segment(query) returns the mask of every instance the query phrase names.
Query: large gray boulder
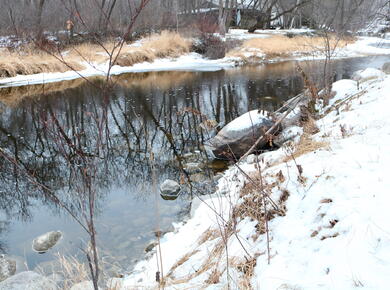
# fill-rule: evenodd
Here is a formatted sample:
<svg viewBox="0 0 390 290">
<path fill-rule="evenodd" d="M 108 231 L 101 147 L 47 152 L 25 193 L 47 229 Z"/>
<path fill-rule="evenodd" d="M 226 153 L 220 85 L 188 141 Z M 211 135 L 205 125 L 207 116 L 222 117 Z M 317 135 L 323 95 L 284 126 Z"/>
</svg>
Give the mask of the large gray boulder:
<svg viewBox="0 0 390 290">
<path fill-rule="evenodd" d="M 390 62 L 385 63 L 382 67 L 382 71 L 387 74 L 390 74 Z"/>
<path fill-rule="evenodd" d="M 25 271 L 27 272 L 22 272 L 11 277 L 7 279 L 0 283 L 0 290 L 57 290 L 58 288 L 56 284 L 52 281 L 45 277 L 35 272 L 29 271 Z"/>
<path fill-rule="evenodd" d="M 229 123 L 213 138 L 205 145 L 212 151 L 216 158 L 227 159 L 237 159 L 243 155 L 249 150 L 259 137 L 260 137 L 274 125 L 274 122 L 267 116 L 267 112 L 255 110 L 253 110 L 242 115 Z M 267 144 L 267 140 L 260 143 L 257 149 L 263 149 Z M 276 133 L 277 129 L 271 133 Z"/>
<path fill-rule="evenodd" d="M 63 234 L 59 231 L 51 231 L 40 236 L 33 240 L 33 242 L 32 247 L 34 251 L 41 253 L 43 253 L 54 247 L 61 238 Z"/>
<path fill-rule="evenodd" d="M 6 279 L 15 274 L 16 270 L 16 261 L 11 259 L 10 259 L 4 255 L 0 255 L 0 281 L 2 281 Z"/>
</svg>

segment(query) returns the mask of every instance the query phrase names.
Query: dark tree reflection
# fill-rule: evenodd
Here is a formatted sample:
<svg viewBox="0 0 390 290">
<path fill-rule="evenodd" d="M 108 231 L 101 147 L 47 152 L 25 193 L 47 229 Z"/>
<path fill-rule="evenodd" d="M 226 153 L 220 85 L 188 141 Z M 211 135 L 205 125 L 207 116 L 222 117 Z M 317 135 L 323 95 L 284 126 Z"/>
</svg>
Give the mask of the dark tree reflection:
<svg viewBox="0 0 390 290">
<path fill-rule="evenodd" d="M 156 171 L 179 178 L 180 172 L 176 163 L 184 153 L 202 149 L 202 144 L 213 135 L 201 125 L 210 120 L 221 126 L 249 110 L 261 108 L 271 111 L 276 109 L 286 100 L 302 91 L 302 83 L 293 63 L 288 62 L 258 67 L 250 67 L 214 72 L 164 72 L 121 75 L 115 78 L 116 85 L 107 99 L 98 88 L 80 80 L 55 84 L 14 88 L 0 89 L 0 148 L 15 160 L 38 184 L 43 184 L 52 191 L 74 212 L 80 212 L 80 204 L 76 202 L 75 193 L 84 190 L 80 176 L 80 167 L 94 166 L 90 178 L 98 192 L 96 205 L 98 212 L 110 188 L 131 184 L 138 191 L 130 193 L 138 197 L 151 194 L 150 179 L 152 167 L 149 162 L 152 153 Z M 27 220 L 32 218 L 29 209 L 35 202 L 40 202 L 51 208 L 54 214 L 59 214 L 62 209 L 42 192 L 40 188 L 25 176 L 16 165 L 0 155 L 0 209 L 6 216 L 5 220 Z M 335 78 L 346 77 L 343 67 L 335 64 Z M 314 78 L 319 78 L 319 65 L 306 67 Z M 102 80 L 92 79 L 92 83 L 99 84 Z M 104 118 L 104 131 L 100 126 Z M 156 177 L 161 181 L 163 175 Z M 0 227 L 0 236 L 4 232 Z"/>
</svg>

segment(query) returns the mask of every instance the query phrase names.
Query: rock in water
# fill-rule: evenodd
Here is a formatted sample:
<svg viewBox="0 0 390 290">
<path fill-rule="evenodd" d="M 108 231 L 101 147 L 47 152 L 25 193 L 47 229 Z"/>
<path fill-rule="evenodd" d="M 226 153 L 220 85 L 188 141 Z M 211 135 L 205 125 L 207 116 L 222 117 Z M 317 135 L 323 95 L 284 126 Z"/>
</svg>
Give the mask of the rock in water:
<svg viewBox="0 0 390 290">
<path fill-rule="evenodd" d="M 10 259 L 5 257 L 4 255 L 0 255 L 0 282 L 6 279 L 15 274 L 16 270 L 16 261 Z"/>
<path fill-rule="evenodd" d="M 160 190 L 162 195 L 176 195 L 180 190 L 180 186 L 177 182 L 173 180 L 167 179 L 160 185 Z"/>
<path fill-rule="evenodd" d="M 32 290 L 58 290 L 57 286 L 54 282 L 43 276 L 35 272 L 30 271 L 26 271 L 15 275 L 11 277 L 0 283 L 0 290 L 27 290 L 25 289 Z"/>
<path fill-rule="evenodd" d="M 385 63 L 382 67 L 382 71 L 387 74 L 390 74 L 390 62 Z"/>
<path fill-rule="evenodd" d="M 32 247 L 34 251 L 41 253 L 43 253 L 47 251 L 57 244 L 57 242 L 61 239 L 62 235 L 63 234 L 59 231 L 51 231 L 40 236 L 33 240 L 33 244 Z"/>
<path fill-rule="evenodd" d="M 256 141 L 260 137 L 274 125 L 274 123 L 268 115 L 263 111 L 253 110 L 242 115 L 229 123 L 213 138 L 206 144 L 211 150 L 217 158 L 228 159 L 237 159 L 246 153 Z M 265 140 L 259 144 L 258 149 L 264 148 L 268 141 Z M 277 129 L 271 133 L 276 133 Z"/>
</svg>

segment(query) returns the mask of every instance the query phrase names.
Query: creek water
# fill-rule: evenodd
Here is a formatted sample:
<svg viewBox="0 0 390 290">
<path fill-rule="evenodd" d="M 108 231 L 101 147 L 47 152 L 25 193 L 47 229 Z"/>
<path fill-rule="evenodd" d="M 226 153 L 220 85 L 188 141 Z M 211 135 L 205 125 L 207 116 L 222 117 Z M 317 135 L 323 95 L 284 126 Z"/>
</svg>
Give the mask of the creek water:
<svg viewBox="0 0 390 290">
<path fill-rule="evenodd" d="M 102 81 L 98 79 L 78 80 L 41 85 L 0 89 L 0 146 L 11 160 L 0 157 L 0 250 L 25 262 L 30 270 L 39 268 L 49 272 L 56 268 L 57 254 L 83 257 L 82 249 L 86 247 L 88 239 L 81 226 L 38 185 L 44 185 L 78 216 L 83 212 L 83 199 L 91 188 L 96 196 L 96 207 L 95 211 L 97 238 L 101 256 L 107 268 L 114 272 L 127 272 L 136 261 L 144 256 L 144 249 L 155 237 L 155 230 L 172 231 L 172 222 L 179 222 L 186 218 L 193 194 L 204 194 L 213 190 L 212 176 L 221 168 L 203 160 L 202 143 L 212 136 L 209 131 L 202 129 L 205 122 L 211 121 L 221 126 L 251 109 L 260 108 L 272 111 L 278 108 L 284 101 L 301 92 L 303 88 L 302 80 L 295 68 L 295 61 L 242 67 L 212 72 L 175 71 L 131 74 L 121 75 L 115 78 L 116 85 L 108 95 L 98 88 Z M 207 164 L 204 174 L 194 185 L 190 195 L 187 189 L 177 200 L 163 200 L 158 193 L 158 185 L 166 179 L 183 180 L 175 158 L 191 152 Z M 349 78 L 354 71 L 367 67 L 381 67 L 389 58 L 379 56 L 338 60 L 334 64 L 334 79 Z M 31 243 L 34 238 L 50 230 L 60 230 L 65 235 L 59 244 L 45 254 L 35 253 L 31 248 Z M 300 62 L 304 69 L 313 79 L 321 80 L 323 64 L 319 61 Z"/>
</svg>

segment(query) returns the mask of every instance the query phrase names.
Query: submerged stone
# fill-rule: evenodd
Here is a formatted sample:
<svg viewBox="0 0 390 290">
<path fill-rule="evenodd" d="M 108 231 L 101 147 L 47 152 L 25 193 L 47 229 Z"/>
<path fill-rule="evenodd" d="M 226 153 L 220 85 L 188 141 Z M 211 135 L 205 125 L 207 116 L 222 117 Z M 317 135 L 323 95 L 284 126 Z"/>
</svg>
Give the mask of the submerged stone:
<svg viewBox="0 0 390 290">
<path fill-rule="evenodd" d="M 168 200 L 176 200 L 178 198 L 178 194 L 161 194 L 159 195 L 163 198 L 161 199 Z"/>
<path fill-rule="evenodd" d="M 152 242 L 147 246 L 146 246 L 144 250 L 145 252 L 146 253 L 147 253 L 153 250 L 158 244 L 157 242 Z"/>
<path fill-rule="evenodd" d="M 40 290 L 44 289 L 47 290 L 57 290 L 58 288 L 54 282 L 47 278 L 35 272 L 31 271 L 26 271 L 15 275 L 11 277 L 0 283 L 0 290 Z"/>
<path fill-rule="evenodd" d="M 33 250 L 40 253 L 44 253 L 56 245 L 59 240 L 61 239 L 62 235 L 63 234 L 59 231 L 51 231 L 40 236 L 33 240 L 33 244 L 32 246 Z"/>
<path fill-rule="evenodd" d="M 177 182 L 173 180 L 167 179 L 160 185 L 160 191 L 162 195 L 176 195 L 177 197 L 177 194 L 180 190 L 180 186 Z"/>
</svg>

